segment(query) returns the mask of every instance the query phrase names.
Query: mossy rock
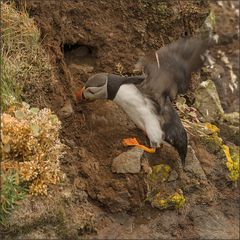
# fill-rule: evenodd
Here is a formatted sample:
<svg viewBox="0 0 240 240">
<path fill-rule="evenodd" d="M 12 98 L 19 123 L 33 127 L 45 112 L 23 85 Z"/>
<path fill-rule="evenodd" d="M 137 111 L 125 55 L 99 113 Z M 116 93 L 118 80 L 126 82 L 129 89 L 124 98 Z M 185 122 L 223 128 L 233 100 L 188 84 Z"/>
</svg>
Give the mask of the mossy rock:
<svg viewBox="0 0 240 240">
<path fill-rule="evenodd" d="M 202 115 L 205 121 L 208 122 L 214 122 L 219 119 L 221 119 L 221 118 L 224 113 L 223 109 L 221 105 L 220 101 L 215 84 L 212 80 L 209 80 L 202 82 L 197 90 L 196 89 L 195 96 L 195 101 L 194 105 Z"/>
</svg>

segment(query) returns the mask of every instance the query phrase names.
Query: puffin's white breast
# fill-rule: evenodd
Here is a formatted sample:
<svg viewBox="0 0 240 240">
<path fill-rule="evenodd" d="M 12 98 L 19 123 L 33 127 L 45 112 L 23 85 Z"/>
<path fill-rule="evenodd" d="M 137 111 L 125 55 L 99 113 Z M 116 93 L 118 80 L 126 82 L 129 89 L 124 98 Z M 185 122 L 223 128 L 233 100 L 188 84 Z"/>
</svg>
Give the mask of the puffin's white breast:
<svg viewBox="0 0 240 240">
<path fill-rule="evenodd" d="M 141 129 L 146 133 L 151 143 L 157 146 L 161 145 L 163 133 L 159 122 L 159 118 L 154 108 L 155 108 L 151 100 L 146 97 L 137 89 L 135 85 L 131 84 L 123 84 L 119 89 L 113 101 L 120 105 L 127 114 L 132 121 Z"/>
</svg>

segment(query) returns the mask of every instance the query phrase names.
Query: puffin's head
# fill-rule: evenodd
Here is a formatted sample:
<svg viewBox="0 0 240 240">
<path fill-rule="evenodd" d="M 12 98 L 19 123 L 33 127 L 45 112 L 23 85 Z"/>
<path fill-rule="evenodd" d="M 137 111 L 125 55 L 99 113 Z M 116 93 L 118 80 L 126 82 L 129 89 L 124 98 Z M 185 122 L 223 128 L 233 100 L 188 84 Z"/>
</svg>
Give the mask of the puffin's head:
<svg viewBox="0 0 240 240">
<path fill-rule="evenodd" d="M 105 73 L 98 73 L 100 74 L 96 74 L 88 79 L 83 88 L 80 88 L 76 93 L 76 99 L 79 101 L 83 99 L 90 100 L 103 99 L 107 99 L 108 96 L 107 91 L 107 82 L 108 84 L 107 74 Z"/>
</svg>

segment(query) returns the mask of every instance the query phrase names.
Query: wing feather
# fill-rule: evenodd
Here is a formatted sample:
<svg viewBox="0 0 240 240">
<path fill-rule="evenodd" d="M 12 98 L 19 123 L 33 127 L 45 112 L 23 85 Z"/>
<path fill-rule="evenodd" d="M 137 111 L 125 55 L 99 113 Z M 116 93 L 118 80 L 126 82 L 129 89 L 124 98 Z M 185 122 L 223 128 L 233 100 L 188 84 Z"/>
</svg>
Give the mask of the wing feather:
<svg viewBox="0 0 240 240">
<path fill-rule="evenodd" d="M 140 59 L 136 65 L 138 69 L 142 69 L 146 77 L 141 85 L 142 91 L 152 96 L 160 105 L 162 107 L 164 106 L 167 96 L 169 96 L 171 100 L 175 98 L 177 94 L 186 92 L 188 88 L 191 77 L 191 73 L 196 71 L 202 66 L 204 61 L 203 56 L 208 46 L 208 42 L 206 41 L 195 38 L 182 38 L 177 41 L 166 46 L 161 48 L 155 52 L 151 53 Z"/>
</svg>

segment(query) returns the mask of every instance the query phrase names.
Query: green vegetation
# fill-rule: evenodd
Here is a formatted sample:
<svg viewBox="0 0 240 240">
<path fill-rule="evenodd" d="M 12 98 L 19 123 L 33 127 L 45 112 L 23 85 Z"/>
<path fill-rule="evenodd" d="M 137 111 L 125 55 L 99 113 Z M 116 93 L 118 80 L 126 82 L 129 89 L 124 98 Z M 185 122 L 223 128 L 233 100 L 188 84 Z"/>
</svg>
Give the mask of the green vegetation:
<svg viewBox="0 0 240 240">
<path fill-rule="evenodd" d="M 59 131 L 61 124 L 56 115 L 53 114 L 50 109 L 45 108 L 41 110 L 37 108 L 32 108 L 26 103 L 22 103 L 22 98 L 37 105 L 42 99 L 44 88 L 49 85 L 52 79 L 52 74 L 50 62 L 40 43 L 40 32 L 32 18 L 31 20 L 26 12 L 18 12 L 12 3 L 1 3 L 1 57 L 0 61 L 1 65 L 1 89 L 2 97 L 1 105 L 2 109 L 1 118 L 1 171 L 0 175 L 1 179 L 1 196 L 0 219 L 1 223 L 4 224 L 5 217 L 13 210 L 15 205 L 29 193 L 34 194 L 47 194 L 48 187 L 52 184 L 56 184 L 60 181 L 62 174 L 60 170 L 60 166 L 59 159 L 62 155 L 64 146 L 59 139 Z"/>
<path fill-rule="evenodd" d="M 16 171 L 12 170 L 7 171 L 9 172 L 1 172 L 1 195 L 0 216 L 0 223 L 4 225 L 4 220 L 7 214 L 9 214 L 12 209 L 13 211 L 14 206 L 21 200 L 25 197 L 27 192 L 26 191 L 25 187 L 21 186 L 19 183 L 19 177 Z"/>
<path fill-rule="evenodd" d="M 31 20 L 26 12 L 19 12 L 15 9 L 13 4 L 9 4 L 1 3 L 1 71 L 2 75 L 1 77 L 2 109 L 5 110 L 12 104 L 21 100 L 21 96 L 28 98 L 38 98 L 37 92 L 41 93 L 44 86 L 46 86 L 51 79 L 51 68 L 48 57 L 41 47 L 39 40 L 40 38 L 40 32 L 32 18 Z M 31 96 L 33 92 L 36 96 Z M 31 89 L 31 91 L 27 90 Z"/>
</svg>

